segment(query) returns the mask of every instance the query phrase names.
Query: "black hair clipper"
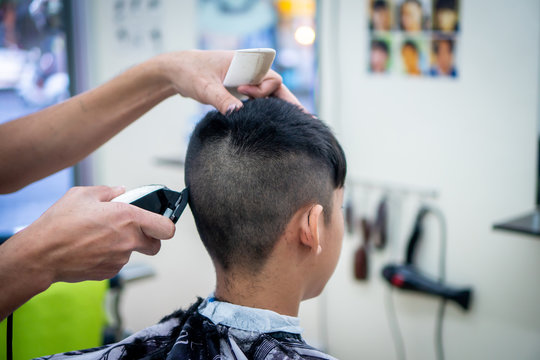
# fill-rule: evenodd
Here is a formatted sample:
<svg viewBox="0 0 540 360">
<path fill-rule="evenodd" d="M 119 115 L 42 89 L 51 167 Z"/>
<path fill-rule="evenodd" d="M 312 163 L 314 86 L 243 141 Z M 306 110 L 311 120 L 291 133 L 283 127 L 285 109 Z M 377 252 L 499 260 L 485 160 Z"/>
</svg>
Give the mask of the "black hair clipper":
<svg viewBox="0 0 540 360">
<path fill-rule="evenodd" d="M 176 223 L 186 206 L 188 201 L 188 190 L 187 188 L 180 192 L 172 190 L 163 185 L 146 185 L 131 190 L 111 200 L 111 201 L 128 203 L 138 207 L 167 217 L 175 223 Z"/>
</svg>

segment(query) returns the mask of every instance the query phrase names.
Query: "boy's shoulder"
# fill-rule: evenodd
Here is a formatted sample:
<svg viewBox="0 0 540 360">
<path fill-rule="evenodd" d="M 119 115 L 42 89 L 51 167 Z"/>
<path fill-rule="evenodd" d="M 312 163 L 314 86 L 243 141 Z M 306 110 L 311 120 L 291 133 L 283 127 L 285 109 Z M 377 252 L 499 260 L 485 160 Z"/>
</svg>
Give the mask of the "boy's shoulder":
<svg viewBox="0 0 540 360">
<path fill-rule="evenodd" d="M 291 334 L 283 333 L 273 333 L 269 334 L 261 334 L 257 342 L 253 343 L 251 351 L 245 353 L 247 359 L 253 359 L 262 360 L 281 359 L 297 359 L 330 360 L 335 360 L 335 358 L 307 344 L 300 338 L 290 337 Z"/>
<path fill-rule="evenodd" d="M 165 317 L 157 324 L 134 334 L 118 343 L 104 346 L 99 348 L 77 351 L 54 355 L 42 358 L 54 360 L 78 358 L 78 360 L 95 359 L 113 360 L 118 359 L 250 359 L 260 360 L 281 359 L 335 359 L 309 345 L 299 335 L 285 332 L 257 333 L 231 328 L 225 325 L 215 324 L 197 311 L 203 300 L 201 298 L 187 310 L 179 310 Z"/>
</svg>

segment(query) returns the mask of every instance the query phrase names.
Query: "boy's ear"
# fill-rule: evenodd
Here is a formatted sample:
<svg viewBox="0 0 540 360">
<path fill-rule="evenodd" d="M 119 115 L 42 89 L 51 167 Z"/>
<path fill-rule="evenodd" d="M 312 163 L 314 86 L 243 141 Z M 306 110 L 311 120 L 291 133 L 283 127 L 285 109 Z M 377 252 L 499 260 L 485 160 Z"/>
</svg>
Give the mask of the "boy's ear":
<svg viewBox="0 0 540 360">
<path fill-rule="evenodd" d="M 302 244 L 310 248 L 318 254 L 322 251 L 320 243 L 319 234 L 319 221 L 323 218 L 321 218 L 323 209 L 322 205 L 316 204 L 307 211 L 302 218 L 301 225 L 301 236 L 300 236 Z"/>
</svg>

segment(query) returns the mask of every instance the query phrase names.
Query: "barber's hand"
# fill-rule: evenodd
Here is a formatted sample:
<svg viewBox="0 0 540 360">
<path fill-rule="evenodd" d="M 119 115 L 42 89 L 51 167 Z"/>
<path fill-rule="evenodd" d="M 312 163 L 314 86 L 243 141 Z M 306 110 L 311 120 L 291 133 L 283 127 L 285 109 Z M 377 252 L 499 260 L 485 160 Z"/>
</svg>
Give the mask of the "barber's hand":
<svg viewBox="0 0 540 360">
<path fill-rule="evenodd" d="M 234 55 L 234 51 L 208 51 L 192 50 L 160 55 L 156 59 L 161 62 L 162 66 L 177 92 L 183 96 L 190 97 L 200 102 L 213 105 L 222 113 L 242 107 L 242 102 L 230 94 L 222 84 Z M 302 107 L 300 103 L 282 82 L 282 77 L 271 69 L 263 79 L 262 84 L 240 86 L 237 91 L 251 97 L 260 97 L 275 96 Z"/>
<path fill-rule="evenodd" d="M 267 75 L 267 76 L 260 85 L 243 85 L 238 87 L 238 92 L 253 98 L 266 97 L 269 92 L 271 96 L 280 98 L 301 108 L 304 109 L 303 105 L 299 101 L 289 89 L 282 83 L 276 88 L 273 88 L 274 84 L 271 83 L 270 78 L 273 73 L 281 79 L 281 76 L 272 70 L 270 70 Z"/>
<path fill-rule="evenodd" d="M 100 280 L 112 277 L 127 263 L 133 250 L 152 256 L 159 251 L 161 244 L 159 239 L 168 239 L 174 235 L 175 225 L 167 218 L 128 204 L 108 201 L 124 192 L 123 188 L 112 188 L 104 186 L 74 187 L 37 220 L 5 244 L 17 245 L 31 257 L 45 274 L 49 274 L 52 281 L 75 282 L 85 280 Z"/>
</svg>

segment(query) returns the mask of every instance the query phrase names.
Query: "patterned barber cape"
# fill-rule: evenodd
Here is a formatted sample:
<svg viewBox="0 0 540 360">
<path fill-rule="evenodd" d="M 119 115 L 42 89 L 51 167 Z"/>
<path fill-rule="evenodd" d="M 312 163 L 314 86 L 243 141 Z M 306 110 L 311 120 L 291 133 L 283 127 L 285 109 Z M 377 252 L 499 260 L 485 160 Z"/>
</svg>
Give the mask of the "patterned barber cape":
<svg viewBox="0 0 540 360">
<path fill-rule="evenodd" d="M 268 310 L 250 308 L 218 301 L 212 296 L 204 300 L 200 299 L 186 311 L 178 311 L 164 318 L 160 323 L 136 333 L 120 342 L 102 347 L 47 356 L 39 359 L 89 360 L 94 359 L 112 360 L 121 359 L 185 359 L 198 360 L 209 359 L 238 360 L 253 359 L 257 360 L 292 359 L 308 359 L 313 360 L 334 358 L 308 345 L 302 338 L 298 318 L 284 316 Z"/>
</svg>

